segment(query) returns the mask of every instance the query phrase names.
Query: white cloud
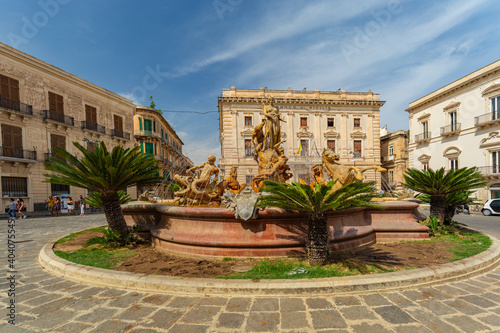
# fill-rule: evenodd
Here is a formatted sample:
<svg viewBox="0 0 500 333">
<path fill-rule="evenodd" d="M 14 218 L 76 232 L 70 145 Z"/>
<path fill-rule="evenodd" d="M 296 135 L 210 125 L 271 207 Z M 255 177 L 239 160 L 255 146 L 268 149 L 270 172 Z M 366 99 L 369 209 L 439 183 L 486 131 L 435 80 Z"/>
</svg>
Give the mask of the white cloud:
<svg viewBox="0 0 500 333">
<path fill-rule="evenodd" d="M 217 161 L 216 164 L 220 163 L 220 159 L 221 151 L 219 139 L 219 134 L 217 133 L 216 135 L 212 135 L 207 137 L 196 138 L 196 141 L 185 142 L 185 144 L 183 147 L 183 154 L 187 156 L 192 160 L 195 165 L 198 165 L 206 160 L 209 155 L 213 155 L 217 157 Z"/>
<path fill-rule="evenodd" d="M 136 98 L 133 93 L 129 92 L 121 92 L 117 94 L 132 101 L 133 103 L 134 104 L 139 106 L 142 105 Z"/>
</svg>

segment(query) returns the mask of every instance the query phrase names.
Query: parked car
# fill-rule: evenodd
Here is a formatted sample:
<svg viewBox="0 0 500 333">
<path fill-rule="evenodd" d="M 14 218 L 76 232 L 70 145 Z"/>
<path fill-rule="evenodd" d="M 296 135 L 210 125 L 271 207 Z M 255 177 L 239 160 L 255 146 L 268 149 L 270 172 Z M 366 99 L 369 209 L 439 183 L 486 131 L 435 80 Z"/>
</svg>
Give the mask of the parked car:
<svg viewBox="0 0 500 333">
<path fill-rule="evenodd" d="M 486 216 L 495 215 L 500 215 L 500 199 L 489 199 L 483 206 L 483 208 L 481 210 L 482 214 Z"/>
</svg>

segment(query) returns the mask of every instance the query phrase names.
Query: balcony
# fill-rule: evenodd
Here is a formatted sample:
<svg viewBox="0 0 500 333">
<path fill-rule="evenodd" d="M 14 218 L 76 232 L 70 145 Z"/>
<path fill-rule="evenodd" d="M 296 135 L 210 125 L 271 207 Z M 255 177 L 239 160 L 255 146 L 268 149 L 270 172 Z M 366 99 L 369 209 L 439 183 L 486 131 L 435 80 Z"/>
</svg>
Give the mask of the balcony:
<svg viewBox="0 0 500 333">
<path fill-rule="evenodd" d="M 23 159 L 36 161 L 37 159 L 37 154 L 36 150 L 26 150 L 17 148 L 5 147 L 0 147 L 0 157 L 2 157 L 10 159 Z"/>
<path fill-rule="evenodd" d="M 423 133 L 416 135 L 415 136 L 415 143 L 422 143 L 430 141 L 430 132 L 423 132 Z"/>
<path fill-rule="evenodd" d="M 476 170 L 486 177 L 499 177 L 500 179 L 500 166 L 498 165 L 496 166 L 487 166 L 477 167 Z"/>
<path fill-rule="evenodd" d="M 454 123 L 456 124 L 451 124 L 440 128 L 440 132 L 441 136 L 451 136 L 456 135 L 460 132 L 461 128 L 461 123 Z"/>
<path fill-rule="evenodd" d="M 130 140 L 130 133 L 127 133 L 119 130 L 113 129 L 111 129 L 111 136 L 121 138 L 123 139 Z"/>
<path fill-rule="evenodd" d="M 18 101 L 11 100 L 0 96 L 0 107 L 3 108 L 7 109 L 14 112 L 26 115 L 33 115 L 33 113 L 32 106 L 30 105 L 25 104 Z"/>
<path fill-rule="evenodd" d="M 43 120 L 49 120 L 61 123 L 72 126 L 74 126 L 74 118 L 69 116 L 64 115 L 64 114 L 49 110 L 44 110 L 42 111 L 43 115 Z"/>
<path fill-rule="evenodd" d="M 81 121 L 81 127 L 82 129 L 96 132 L 104 134 L 106 133 L 105 128 L 105 126 L 99 125 L 96 123 L 94 123 L 86 121 Z"/>
<path fill-rule="evenodd" d="M 139 137 L 143 136 L 147 137 L 151 137 L 159 139 L 164 139 L 162 138 L 161 138 L 161 134 L 159 133 L 148 130 L 137 130 L 135 131 L 134 132 L 134 136 Z"/>
<path fill-rule="evenodd" d="M 395 159 L 395 154 L 391 154 L 393 155 L 383 156 L 383 162 L 387 162 L 392 161 Z"/>
<path fill-rule="evenodd" d="M 478 116 L 474 118 L 474 122 L 475 126 L 480 127 L 491 125 L 496 123 L 500 123 L 500 109 L 499 111 L 495 111 Z"/>
</svg>

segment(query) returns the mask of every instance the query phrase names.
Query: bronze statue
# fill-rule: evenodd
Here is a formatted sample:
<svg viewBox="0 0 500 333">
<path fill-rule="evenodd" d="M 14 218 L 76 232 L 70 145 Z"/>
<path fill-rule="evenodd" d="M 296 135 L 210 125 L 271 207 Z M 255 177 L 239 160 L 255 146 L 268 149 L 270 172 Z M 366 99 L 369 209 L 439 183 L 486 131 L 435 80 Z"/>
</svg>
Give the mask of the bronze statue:
<svg viewBox="0 0 500 333">
<path fill-rule="evenodd" d="M 266 119 L 265 124 L 264 139 L 265 147 L 272 149 L 280 140 L 281 135 L 280 122 L 284 120 L 279 114 L 279 109 L 273 105 L 274 100 L 271 96 L 268 101 L 268 104 L 263 103 L 263 112 Z"/>
<path fill-rule="evenodd" d="M 237 168 L 233 166 L 231 168 L 229 177 L 222 182 L 222 190 L 224 191 L 227 189 L 234 193 L 238 193 L 240 190 L 240 185 L 237 179 Z"/>
</svg>

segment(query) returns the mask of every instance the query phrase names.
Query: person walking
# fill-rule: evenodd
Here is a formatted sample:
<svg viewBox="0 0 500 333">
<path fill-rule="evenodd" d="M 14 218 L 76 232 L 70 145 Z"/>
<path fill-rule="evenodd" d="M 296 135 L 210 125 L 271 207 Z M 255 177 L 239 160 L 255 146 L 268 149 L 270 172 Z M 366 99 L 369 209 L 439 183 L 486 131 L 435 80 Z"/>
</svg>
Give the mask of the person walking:
<svg viewBox="0 0 500 333">
<path fill-rule="evenodd" d="M 18 199 L 17 208 L 19 216 L 18 219 L 20 218 L 25 219 L 27 216 L 21 211 L 23 210 L 25 206 L 24 207 L 24 202 L 22 198 L 20 198 Z"/>
<path fill-rule="evenodd" d="M 47 206 L 50 216 L 54 216 L 54 201 L 55 201 L 53 197 L 51 196 L 49 196 L 49 199 L 45 201 L 47 205 Z"/>
<path fill-rule="evenodd" d="M 12 199 L 11 197 L 9 204 L 8 215 L 13 218 L 16 218 L 16 202 L 13 197 Z"/>
<path fill-rule="evenodd" d="M 54 202 L 54 211 L 57 217 L 58 216 L 60 215 L 61 206 L 61 202 L 59 198 L 60 197 L 55 197 Z"/>
<path fill-rule="evenodd" d="M 80 216 L 84 216 L 85 203 L 85 199 L 81 194 L 80 196 L 80 200 L 79 198 L 80 205 L 80 209 L 81 213 Z"/>
<path fill-rule="evenodd" d="M 72 198 L 70 197 L 69 196 L 67 203 L 68 216 L 72 215 L 71 214 L 72 211 L 76 217 L 76 215 L 77 215 L 75 211 L 74 210 L 74 202 Z"/>
</svg>

